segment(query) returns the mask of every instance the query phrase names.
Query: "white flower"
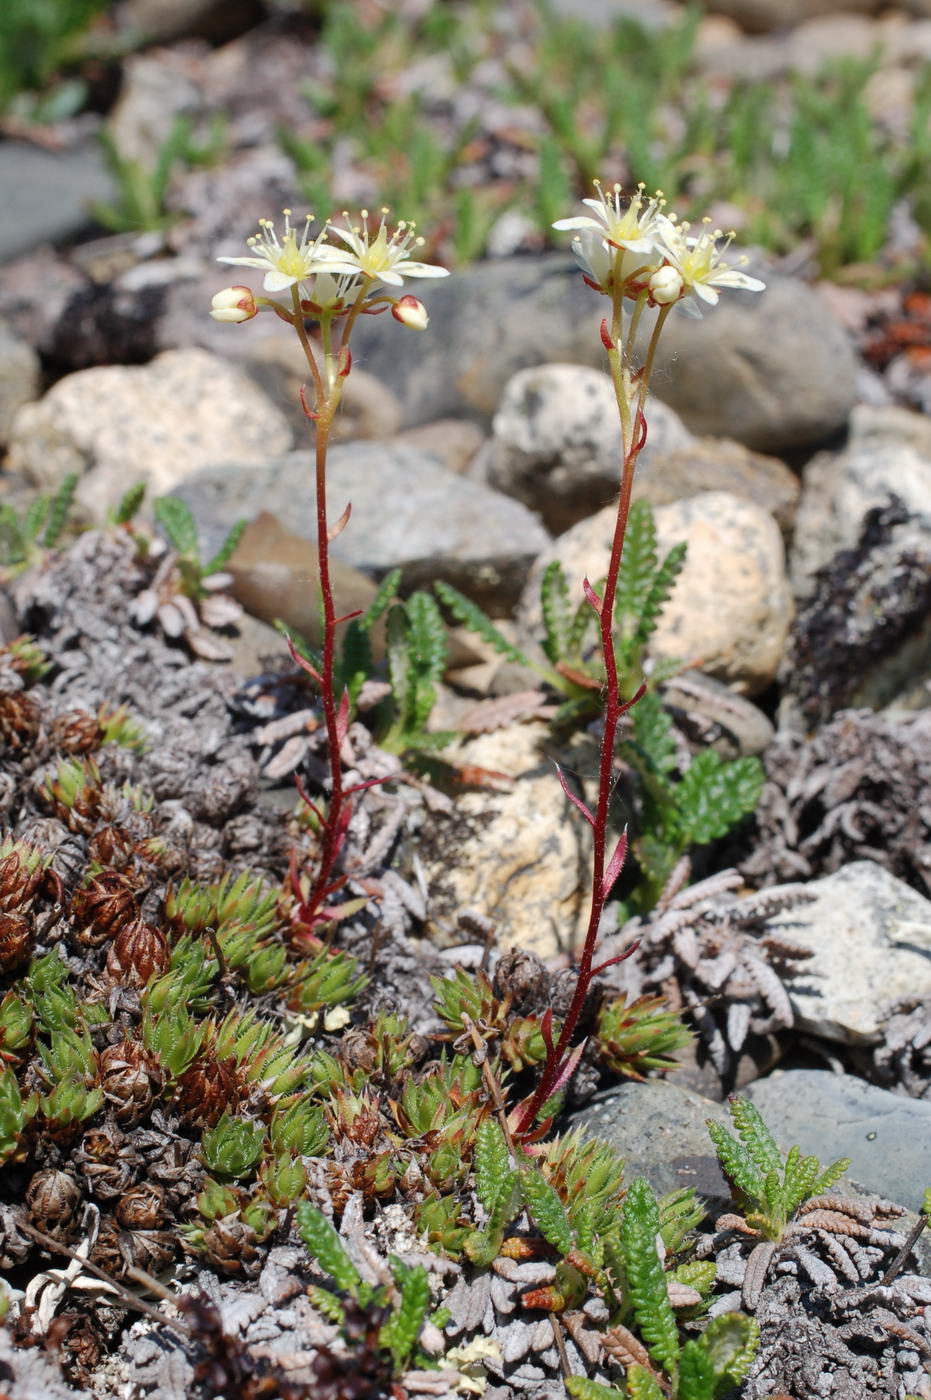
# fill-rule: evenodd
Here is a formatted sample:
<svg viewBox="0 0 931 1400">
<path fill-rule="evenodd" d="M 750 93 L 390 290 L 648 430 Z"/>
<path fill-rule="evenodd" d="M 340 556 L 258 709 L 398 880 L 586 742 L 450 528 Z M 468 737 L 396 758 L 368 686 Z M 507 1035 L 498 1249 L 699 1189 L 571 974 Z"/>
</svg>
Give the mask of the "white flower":
<svg viewBox="0 0 931 1400">
<path fill-rule="evenodd" d="M 329 247 L 325 250 L 326 266 L 330 272 L 361 276 L 386 285 L 401 286 L 405 277 L 437 278 L 447 276 L 447 269 L 413 260 L 409 256 L 412 250 L 423 246 L 424 240 L 415 236 L 414 226 L 402 221 L 390 236 L 385 222 L 385 209 L 375 235 L 371 234 L 365 224 L 369 212 L 364 209 L 361 213 L 363 224 L 344 227 L 331 224 L 327 229 L 346 245 L 345 249 Z"/>
<path fill-rule="evenodd" d="M 649 279 L 662 264 L 663 254 L 652 248 L 650 253 L 632 251 L 627 248 L 615 248 L 590 228 L 581 231 L 571 244 L 572 252 L 587 282 L 596 290 L 610 295 L 616 278 L 620 284 L 630 283 L 625 294 L 636 296 L 645 280 Z"/>
<path fill-rule="evenodd" d="M 597 198 L 583 200 L 584 204 L 594 211 L 594 215 L 582 215 L 556 221 L 552 226 L 559 230 L 592 230 L 614 247 L 648 255 L 653 253 L 661 221 L 669 219 L 663 212 L 666 201 L 660 190 L 648 201 L 644 194 L 645 187 L 641 184 L 632 196 L 627 197 L 619 184 L 615 184 L 611 193 L 606 195 L 600 183 L 596 181 Z"/>
<path fill-rule="evenodd" d="M 324 247 L 326 228 L 315 239 L 310 236 L 312 216 L 308 215 L 301 236 L 291 224 L 291 210 L 284 209 L 285 223 L 281 241 L 271 220 L 260 220 L 260 233 L 247 240 L 247 245 L 253 249 L 253 255 L 245 257 L 219 257 L 218 261 L 228 264 L 253 268 L 265 273 L 263 287 L 266 292 L 278 292 L 305 281 L 323 265 L 326 254 L 333 251 Z"/>
<path fill-rule="evenodd" d="M 734 288 L 760 292 L 766 288 L 763 282 L 723 262 L 722 257 L 733 239 L 733 234 L 723 235 L 720 230 L 712 230 L 707 220 L 698 236 L 690 235 L 688 223 L 678 225 L 664 219 L 659 234 L 666 260 L 680 275 L 685 295 L 692 294 L 709 305 L 715 305 L 719 299 L 718 288 Z M 724 244 L 718 243 L 724 237 Z"/>
<path fill-rule="evenodd" d="M 259 308 L 256 303 L 251 289 L 245 286 L 238 285 L 226 288 L 215 294 L 212 298 L 210 316 L 219 321 L 224 322 L 240 323 L 252 318 L 258 313 Z"/>
<path fill-rule="evenodd" d="M 679 300 L 683 291 L 683 278 L 678 269 L 669 264 L 665 264 L 652 274 L 649 280 L 649 293 L 651 302 L 656 305 L 670 305 Z"/>
</svg>

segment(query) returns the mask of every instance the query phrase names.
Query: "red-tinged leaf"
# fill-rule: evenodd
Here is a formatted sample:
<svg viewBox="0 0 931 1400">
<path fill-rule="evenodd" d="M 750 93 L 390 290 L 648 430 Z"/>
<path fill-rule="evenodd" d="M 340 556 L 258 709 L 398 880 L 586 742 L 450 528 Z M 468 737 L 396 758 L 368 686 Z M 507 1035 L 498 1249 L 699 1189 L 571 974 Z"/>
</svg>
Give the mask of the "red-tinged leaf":
<svg viewBox="0 0 931 1400">
<path fill-rule="evenodd" d="M 299 775 L 296 775 L 294 780 L 296 789 L 301 800 L 311 811 L 315 817 L 322 825 L 325 819 L 321 810 L 317 804 L 309 796 Z"/>
<path fill-rule="evenodd" d="M 444 762 L 454 769 L 458 781 L 464 785 L 500 791 L 509 791 L 513 785 L 513 780 L 511 776 L 500 771 L 472 764 L 460 764 L 446 758 Z"/>
<path fill-rule="evenodd" d="M 640 939 L 633 942 L 624 952 L 607 959 L 591 969 L 591 977 L 594 977 L 607 968 L 622 962 L 632 956 L 638 949 L 640 945 Z"/>
<path fill-rule="evenodd" d="M 334 626 L 350 621 L 362 615 L 364 610 L 358 609 L 347 614 L 334 618 Z"/>
<path fill-rule="evenodd" d="M 602 611 L 603 601 L 597 594 L 587 578 L 585 578 L 582 585 L 585 598 L 593 608 L 596 613 L 600 616 Z"/>
<path fill-rule="evenodd" d="M 600 327 L 600 334 L 602 342 L 605 348 L 609 353 L 615 350 L 616 346 L 611 336 L 608 326 L 607 320 L 603 318 Z"/>
<path fill-rule="evenodd" d="M 626 826 L 618 841 L 613 854 L 604 873 L 602 883 L 602 898 L 607 899 L 614 884 L 621 872 L 628 852 L 628 841 L 627 830 Z"/>
<path fill-rule="evenodd" d="M 387 782 L 397 778 L 396 773 L 387 775 L 363 781 L 346 788 L 344 794 L 347 797 L 364 790 Z"/>
<path fill-rule="evenodd" d="M 549 1285 L 530 1290 L 523 1294 L 520 1301 L 526 1307 L 539 1309 L 552 1313 L 561 1312 L 566 1306 L 566 1298 L 554 1285 Z"/>
<path fill-rule="evenodd" d="M 350 374 L 352 366 L 352 354 L 350 345 L 346 345 L 340 348 L 338 363 L 338 376 L 344 378 Z"/>
<path fill-rule="evenodd" d="M 302 385 L 300 391 L 299 396 L 301 405 L 305 416 L 311 421 L 317 421 L 319 414 L 309 407 L 307 398 L 306 385 Z"/>
<path fill-rule="evenodd" d="M 349 698 L 348 691 L 344 690 L 340 699 L 336 717 L 336 732 L 338 743 L 341 746 L 345 739 L 348 732 L 349 718 Z"/>
<path fill-rule="evenodd" d="M 549 1095 L 550 1099 L 565 1086 L 578 1066 L 587 1043 L 587 1038 L 573 1049 L 560 1069 Z"/>
<path fill-rule="evenodd" d="M 620 705 L 618 712 L 619 717 L 625 715 L 633 706 L 637 704 L 647 691 L 647 682 L 643 681 L 633 696 L 627 701 Z"/>
<path fill-rule="evenodd" d="M 548 1053 L 552 1056 L 554 1047 L 553 1044 L 552 1031 L 553 1013 L 551 1008 L 547 1008 L 542 1019 L 541 1026 L 541 1034 Z"/>
<path fill-rule="evenodd" d="M 559 661 L 555 668 L 558 673 L 582 688 L 595 691 L 600 690 L 602 685 L 600 680 L 584 672 L 574 668 L 564 661 Z"/>
<path fill-rule="evenodd" d="M 570 788 L 565 778 L 561 765 L 554 761 L 559 781 L 563 791 L 566 796 L 594 829 L 595 823 L 595 818 L 587 806 Z"/>
<path fill-rule="evenodd" d="M 318 684 L 322 686 L 322 678 L 316 668 L 304 657 L 298 653 L 290 637 L 286 637 L 288 648 L 293 662 L 310 675 Z"/>
<path fill-rule="evenodd" d="M 328 528 L 327 535 L 328 542 L 331 542 L 341 534 L 348 524 L 350 519 L 352 508 L 350 501 L 336 522 Z"/>
<path fill-rule="evenodd" d="M 637 424 L 639 431 L 638 439 L 634 447 L 634 453 L 639 454 L 643 449 L 646 443 L 648 432 L 648 428 L 647 421 L 642 409 L 638 410 Z"/>
</svg>

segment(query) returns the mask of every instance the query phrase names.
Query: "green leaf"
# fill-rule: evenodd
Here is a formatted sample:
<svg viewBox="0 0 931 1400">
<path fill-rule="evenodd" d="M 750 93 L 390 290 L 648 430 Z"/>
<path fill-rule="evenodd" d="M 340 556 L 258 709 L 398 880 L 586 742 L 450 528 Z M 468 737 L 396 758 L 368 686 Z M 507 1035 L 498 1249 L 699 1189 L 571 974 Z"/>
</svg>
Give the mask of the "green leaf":
<svg viewBox="0 0 931 1400">
<path fill-rule="evenodd" d="M 127 524 L 134 518 L 141 506 L 146 494 L 147 486 L 145 482 L 139 482 L 127 490 L 122 497 L 112 516 L 112 520 L 115 525 Z"/>
<path fill-rule="evenodd" d="M 851 1166 L 851 1159 L 839 1159 L 823 1171 L 821 1175 L 813 1182 L 809 1195 L 818 1196 L 829 1190 L 837 1181 Z"/>
<path fill-rule="evenodd" d="M 395 599 L 402 578 L 402 570 L 398 568 L 388 573 L 381 582 L 374 598 L 359 621 L 359 625 L 367 630 L 371 629 Z"/>
<path fill-rule="evenodd" d="M 217 552 L 209 562 L 203 566 L 202 574 L 206 577 L 223 571 L 231 558 L 246 528 L 247 522 L 244 518 L 234 524 Z M 195 530 L 195 553 L 197 549 L 196 534 Z"/>
<path fill-rule="evenodd" d="M 179 497 L 164 496 L 155 500 L 153 508 L 155 519 L 165 532 L 178 554 L 195 561 L 199 556 L 197 528 L 193 515 L 187 503 Z"/>
<path fill-rule="evenodd" d="M 665 1400 L 664 1392 L 653 1375 L 645 1368 L 636 1363 L 627 1368 L 626 1383 L 628 1400 Z"/>
<path fill-rule="evenodd" d="M 24 563 L 29 558 L 31 542 L 24 534 L 22 525 L 14 509 L 6 502 L 0 502 L 0 560 L 7 565 L 16 565 Z"/>
<path fill-rule="evenodd" d="M 759 1170 L 764 1176 L 774 1171 L 781 1172 L 783 1165 L 782 1153 L 758 1110 L 750 1100 L 732 1096 L 727 1103 L 736 1130 L 742 1142 Z"/>
<path fill-rule="evenodd" d="M 581 1376 L 571 1375 L 565 1378 L 565 1387 L 568 1394 L 576 1400 L 625 1400 L 625 1394 L 614 1387 L 608 1386 Z"/>
<path fill-rule="evenodd" d="M 755 1320 L 741 1313 L 726 1313 L 712 1319 L 697 1343 L 708 1353 L 715 1379 L 713 1394 L 716 1400 L 725 1395 L 746 1377 L 760 1344 L 760 1329 Z"/>
<path fill-rule="evenodd" d="M 27 510 L 22 523 L 22 533 L 30 541 L 36 541 L 41 530 L 46 521 L 51 505 L 51 497 L 43 494 L 39 496 L 32 502 Z"/>
<path fill-rule="evenodd" d="M 537 669 L 530 660 L 499 631 L 480 608 L 451 585 L 442 581 L 434 583 L 434 588 L 441 601 L 449 610 L 458 622 L 482 638 L 497 652 L 516 664 Z"/>
<path fill-rule="evenodd" d="M 298 1234 L 313 1258 L 332 1277 L 338 1288 L 357 1298 L 363 1283 L 363 1279 L 348 1253 L 336 1229 L 321 1211 L 307 1201 L 298 1204 L 296 1214 Z"/>
<path fill-rule="evenodd" d="M 414 690 L 413 661 L 410 642 L 410 624 L 403 604 L 396 603 L 391 606 L 387 616 L 386 637 L 386 655 L 389 681 L 392 687 L 392 696 L 398 719 L 398 726 L 403 734 L 411 728 L 415 697 Z"/>
<path fill-rule="evenodd" d="M 573 1250 L 574 1240 L 566 1212 L 559 1195 L 534 1164 L 529 1163 L 520 1170 L 521 1184 L 526 1205 L 536 1224 L 546 1240 L 565 1257 Z"/>
<path fill-rule="evenodd" d="M 480 1124 L 476 1132 L 473 1163 L 476 1195 L 489 1216 L 493 1215 L 502 1197 L 511 1191 L 514 1179 L 514 1172 L 511 1166 L 508 1148 L 502 1129 L 494 1118 L 486 1117 Z"/>
<path fill-rule="evenodd" d="M 630 508 L 615 597 L 616 614 L 621 614 L 617 621 L 631 620 L 635 626 L 623 629 L 629 633 L 636 631 L 652 588 L 657 567 L 656 532 L 652 507 L 646 501 L 635 501 Z"/>
<path fill-rule="evenodd" d="M 73 502 L 79 479 L 79 473 L 69 473 L 63 480 L 61 485 L 51 501 L 46 527 L 42 542 L 44 547 L 50 549 L 55 547 L 59 540 L 67 522 Z"/>
<path fill-rule="evenodd" d="M 368 631 L 363 627 L 361 619 L 352 619 L 347 625 L 344 635 L 339 664 L 339 681 L 338 690 L 345 688 L 348 692 L 351 704 L 354 705 L 364 683 L 373 674 L 374 664 L 371 642 Z"/>
<path fill-rule="evenodd" d="M 743 757 L 727 763 L 714 750 L 704 750 L 696 755 L 675 791 L 675 803 L 680 821 L 690 843 L 703 844 L 723 836 L 738 822 L 755 809 L 762 791 L 765 775 L 761 761 L 755 757 Z"/>
<path fill-rule="evenodd" d="M 421 1332 L 431 1300 L 430 1282 L 427 1270 L 422 1266 L 408 1266 L 395 1256 L 391 1256 L 390 1263 L 393 1276 L 402 1294 L 396 1313 L 382 1328 L 379 1334 L 379 1344 L 391 1350 L 398 1370 L 406 1370 Z"/>
<path fill-rule="evenodd" d="M 441 680 L 446 667 L 447 657 L 446 628 L 438 606 L 432 595 L 419 591 L 412 594 L 405 605 L 409 626 L 410 645 L 414 661 L 416 675 L 410 729 L 419 732 L 424 729 L 436 700 L 435 684 Z"/>
<path fill-rule="evenodd" d="M 630 1186 L 625 1201 L 620 1230 L 620 1240 L 631 1303 L 640 1333 L 654 1361 L 670 1373 L 674 1373 L 679 1357 L 678 1329 L 668 1295 L 666 1275 L 657 1252 L 657 1237 L 660 1232 L 660 1216 L 657 1200 L 647 1180 L 638 1176 Z"/>
<path fill-rule="evenodd" d="M 711 1120 L 707 1120 L 707 1127 L 718 1156 L 722 1169 L 746 1201 L 761 1207 L 765 1202 L 765 1178 L 745 1146 L 739 1142 L 722 1126 Z"/>
<path fill-rule="evenodd" d="M 715 1376 L 714 1368 L 708 1354 L 697 1340 L 689 1340 L 684 1344 L 681 1354 L 677 1400 L 713 1400 Z"/>
<path fill-rule="evenodd" d="M 672 720 L 655 690 L 649 687 L 631 711 L 634 741 L 639 751 L 656 774 L 665 776 L 675 768 L 677 753 Z"/>
<path fill-rule="evenodd" d="M 555 666 L 570 656 L 569 641 L 572 618 L 567 577 L 562 564 L 558 559 L 554 559 L 547 566 L 542 577 L 540 595 L 544 630 L 543 649 L 549 660 Z"/>
<path fill-rule="evenodd" d="M 635 638 L 637 645 L 645 645 L 655 630 L 664 606 L 673 591 L 676 581 L 684 566 L 687 552 L 687 544 L 681 541 L 671 549 L 651 580 L 646 596 L 642 600 Z"/>
</svg>

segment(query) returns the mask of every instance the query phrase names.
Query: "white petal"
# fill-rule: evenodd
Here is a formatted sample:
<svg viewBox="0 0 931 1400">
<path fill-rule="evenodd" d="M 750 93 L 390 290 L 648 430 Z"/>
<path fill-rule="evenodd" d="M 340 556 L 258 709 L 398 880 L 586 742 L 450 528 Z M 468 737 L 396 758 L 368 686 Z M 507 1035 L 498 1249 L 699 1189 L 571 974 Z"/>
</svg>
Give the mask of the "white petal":
<svg viewBox="0 0 931 1400">
<path fill-rule="evenodd" d="M 263 286 L 264 290 L 270 292 L 280 291 L 289 288 L 300 281 L 300 277 L 289 276 L 275 269 L 268 271 L 264 279 Z"/>
<path fill-rule="evenodd" d="M 403 286 L 403 277 L 395 270 L 383 269 L 377 276 L 377 280 L 387 285 L 394 286 Z"/>
<path fill-rule="evenodd" d="M 261 270 L 266 270 L 269 266 L 269 262 L 267 258 L 250 257 L 238 257 L 222 256 L 215 260 L 225 264 L 250 267 Z"/>
<path fill-rule="evenodd" d="M 719 299 L 718 294 L 713 287 L 705 283 L 699 281 L 692 284 L 692 290 L 697 296 L 710 305 L 716 305 Z"/>
<path fill-rule="evenodd" d="M 405 260 L 395 265 L 395 270 L 405 276 L 433 278 L 449 276 L 449 270 L 440 266 Z"/>
<path fill-rule="evenodd" d="M 736 269 L 728 268 L 715 273 L 711 280 L 713 285 L 755 291 L 765 290 L 765 283 Z"/>
<path fill-rule="evenodd" d="M 364 246 L 363 241 L 353 232 L 335 225 L 328 225 L 329 231 L 338 237 L 359 257 Z M 333 249 L 333 253 L 339 257 L 339 250 Z"/>
<path fill-rule="evenodd" d="M 633 239 L 627 239 L 607 240 L 629 251 L 639 253 L 645 253 L 650 254 L 656 251 L 653 240 L 647 237 L 641 237 Z"/>
<path fill-rule="evenodd" d="M 581 229 L 592 229 L 604 232 L 605 225 L 603 220 L 596 220 L 588 216 L 575 216 L 570 218 L 554 221 L 552 228 L 563 231 Z"/>
</svg>

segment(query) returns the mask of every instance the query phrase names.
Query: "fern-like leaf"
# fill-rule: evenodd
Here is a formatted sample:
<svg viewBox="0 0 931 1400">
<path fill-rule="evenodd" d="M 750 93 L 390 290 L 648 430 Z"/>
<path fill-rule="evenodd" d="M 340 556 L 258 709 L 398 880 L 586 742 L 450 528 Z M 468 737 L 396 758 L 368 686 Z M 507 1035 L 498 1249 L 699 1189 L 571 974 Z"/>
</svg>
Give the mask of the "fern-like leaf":
<svg viewBox="0 0 931 1400">
<path fill-rule="evenodd" d="M 823 1171 L 812 1184 L 807 1196 L 818 1196 L 828 1191 L 849 1168 L 852 1160 L 847 1158 L 837 1160 Z"/>
<path fill-rule="evenodd" d="M 447 659 L 446 629 L 438 606 L 432 595 L 419 591 L 412 594 L 406 604 L 410 642 L 416 670 L 416 684 L 414 690 L 410 728 L 415 732 L 423 730 L 436 701 L 435 684 L 440 681 L 445 670 Z"/>
<path fill-rule="evenodd" d="M 528 1163 L 521 1171 L 521 1185 L 526 1204 L 537 1226 L 547 1241 L 564 1256 L 570 1253 L 575 1244 L 566 1211 L 556 1190 L 544 1177 L 535 1165 Z"/>
<path fill-rule="evenodd" d="M 485 1118 L 477 1128 L 473 1161 L 476 1194 L 488 1215 L 493 1216 L 500 1200 L 511 1191 L 514 1173 L 510 1163 L 508 1148 L 502 1129 L 494 1118 Z"/>
<path fill-rule="evenodd" d="M 648 688 L 631 712 L 633 723 L 633 733 L 635 745 L 655 773 L 662 776 L 672 771 L 676 764 L 676 748 L 672 720 L 655 690 Z"/>
<path fill-rule="evenodd" d="M 371 629 L 387 610 L 396 597 L 401 580 L 402 571 L 399 567 L 388 573 L 381 582 L 374 598 L 359 621 L 359 625 L 367 630 Z"/>
<path fill-rule="evenodd" d="M 248 524 L 245 519 L 241 519 L 234 524 L 216 553 L 203 568 L 203 575 L 207 577 L 223 571 L 231 558 Z M 195 537 L 195 551 L 196 549 L 196 535 Z"/>
<path fill-rule="evenodd" d="M 765 1178 L 746 1147 L 738 1141 L 722 1126 L 711 1120 L 706 1120 L 709 1133 L 723 1171 L 740 1194 L 742 1201 L 761 1206 L 765 1203 Z"/>
<path fill-rule="evenodd" d="M 547 565 L 542 578 L 540 595 L 544 630 L 543 651 L 554 666 L 570 656 L 570 631 L 572 621 L 568 582 L 562 563 L 558 560 L 553 560 Z"/>
<path fill-rule="evenodd" d="M 681 1354 L 677 1400 L 713 1400 L 715 1376 L 713 1365 L 708 1354 L 698 1341 L 690 1340 L 684 1344 Z"/>
<path fill-rule="evenodd" d="M 153 510 L 156 521 L 163 529 L 173 547 L 181 555 L 190 559 L 196 559 L 198 555 L 198 543 L 196 522 L 190 509 L 186 502 L 179 498 L 167 496 L 155 500 Z"/>
<path fill-rule="evenodd" d="M 31 542 L 36 541 L 47 519 L 51 506 L 51 497 L 43 494 L 35 498 L 29 506 L 23 519 L 21 528 L 23 536 Z"/>
<path fill-rule="evenodd" d="M 333 1279 L 338 1288 L 358 1299 L 363 1280 L 333 1225 L 320 1210 L 305 1200 L 298 1205 L 296 1213 L 298 1233 L 309 1253 Z"/>
<path fill-rule="evenodd" d="M 760 1344 L 760 1329 L 755 1320 L 742 1313 L 725 1313 L 711 1320 L 698 1342 L 708 1354 L 713 1369 L 715 1380 L 713 1394 L 716 1400 L 725 1395 L 746 1377 Z"/>
<path fill-rule="evenodd" d="M 421 1332 L 431 1300 L 430 1282 L 427 1270 L 422 1266 L 409 1266 L 395 1256 L 391 1256 L 390 1263 L 393 1277 L 402 1294 L 396 1312 L 380 1330 L 379 1343 L 391 1350 L 398 1371 L 406 1369 Z"/>
<path fill-rule="evenodd" d="M 348 691 L 351 704 L 355 704 L 363 684 L 373 674 L 374 664 L 371 641 L 367 630 L 361 624 L 361 619 L 353 619 L 347 625 L 340 654 L 338 691 L 344 688 Z"/>
<path fill-rule="evenodd" d="M 56 546 L 66 525 L 73 503 L 79 479 L 79 473 L 69 473 L 63 480 L 50 505 L 46 526 L 42 541 L 44 547 L 50 549 Z"/>
<path fill-rule="evenodd" d="M 576 1400 L 626 1400 L 624 1393 L 614 1387 L 608 1386 L 591 1380 L 585 1377 L 572 1375 L 565 1378 L 565 1386 L 567 1393 Z"/>
<path fill-rule="evenodd" d="M 783 1165 L 783 1157 L 775 1140 L 758 1110 L 750 1100 L 731 1095 L 728 1106 L 735 1128 L 743 1144 L 762 1174 L 767 1175 L 772 1171 L 781 1172 Z"/>
<path fill-rule="evenodd" d="M 442 581 L 434 583 L 434 588 L 441 601 L 449 610 L 456 620 L 487 642 L 497 653 L 517 664 L 537 669 L 530 660 L 497 629 L 481 608 L 452 586 Z"/>
<path fill-rule="evenodd" d="M 620 1237 L 631 1304 L 640 1332 L 653 1360 L 670 1373 L 674 1373 L 679 1358 L 679 1343 L 677 1326 L 668 1295 L 666 1276 L 657 1252 L 657 1238 L 660 1232 L 660 1218 L 657 1200 L 647 1180 L 638 1176 L 630 1186 L 626 1197 L 620 1231 Z"/>
<path fill-rule="evenodd" d="M 704 844 L 725 835 L 735 824 L 755 809 L 761 795 L 765 774 L 761 763 L 755 756 L 745 757 L 728 762 L 710 748 L 696 755 L 675 791 L 675 802 L 679 819 L 690 843 Z"/>
<path fill-rule="evenodd" d="M 628 1368 L 626 1378 L 627 1400 L 666 1400 L 664 1393 L 654 1375 L 645 1368 L 635 1363 Z"/>
<path fill-rule="evenodd" d="M 652 507 L 646 501 L 635 501 L 630 509 L 615 597 L 615 611 L 639 625 L 645 604 L 650 595 L 657 567 L 656 532 Z"/>
<path fill-rule="evenodd" d="M 676 582 L 685 562 L 687 551 L 687 543 L 681 542 L 671 549 L 662 563 L 653 575 L 646 593 L 641 602 L 635 638 L 637 645 L 646 645 L 655 630 L 664 606 L 672 593 Z"/>
<path fill-rule="evenodd" d="M 412 715 L 414 703 L 414 687 L 413 664 L 410 645 L 410 628 L 404 604 L 396 603 L 391 606 L 387 616 L 386 637 L 386 651 L 389 681 L 401 731 L 407 733 L 412 727 Z"/>
<path fill-rule="evenodd" d="M 142 505 L 146 494 L 147 487 L 145 482 L 138 482 L 124 493 L 112 515 L 114 525 L 128 524 L 135 516 Z"/>
</svg>

